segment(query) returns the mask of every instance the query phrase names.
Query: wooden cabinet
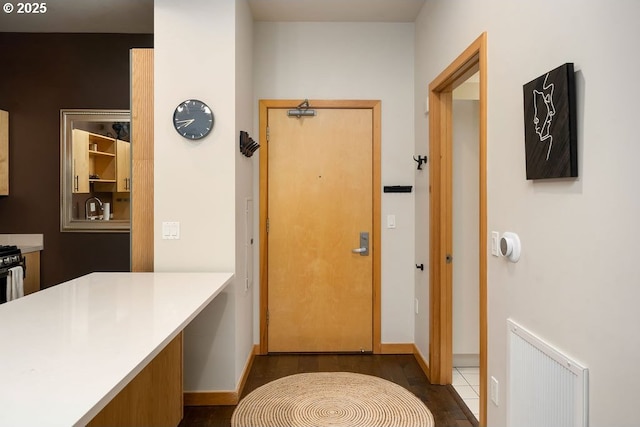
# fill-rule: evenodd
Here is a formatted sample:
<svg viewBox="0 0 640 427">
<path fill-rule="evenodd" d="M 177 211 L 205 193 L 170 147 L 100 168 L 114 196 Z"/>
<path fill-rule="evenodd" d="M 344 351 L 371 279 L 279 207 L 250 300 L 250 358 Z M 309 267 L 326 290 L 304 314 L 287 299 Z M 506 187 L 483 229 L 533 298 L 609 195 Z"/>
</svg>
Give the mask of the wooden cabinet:
<svg viewBox="0 0 640 427">
<path fill-rule="evenodd" d="M 183 416 L 183 332 L 181 332 L 154 358 L 87 424 L 88 427 L 147 426 L 178 426 Z"/>
<path fill-rule="evenodd" d="M 89 193 L 89 159 L 88 154 L 89 148 L 88 137 L 88 133 L 80 130 L 73 130 L 73 185 L 73 193 Z"/>
<path fill-rule="evenodd" d="M 77 129 L 73 129 L 73 193 L 89 193 L 91 190 L 91 184 L 116 184 L 116 139 Z M 103 187 L 95 190 L 106 191 L 110 191 Z"/>
<path fill-rule="evenodd" d="M 38 251 L 32 252 L 24 253 L 26 268 L 26 275 L 23 282 L 24 290 L 24 295 L 27 295 L 36 292 L 40 290 L 40 252 Z"/>
<path fill-rule="evenodd" d="M 116 171 L 117 175 L 116 192 L 131 192 L 131 144 L 125 141 L 117 140 L 117 149 L 116 156 L 117 162 Z"/>
<path fill-rule="evenodd" d="M 9 113 L 6 111 L 0 110 L 0 195 L 9 195 Z"/>
</svg>

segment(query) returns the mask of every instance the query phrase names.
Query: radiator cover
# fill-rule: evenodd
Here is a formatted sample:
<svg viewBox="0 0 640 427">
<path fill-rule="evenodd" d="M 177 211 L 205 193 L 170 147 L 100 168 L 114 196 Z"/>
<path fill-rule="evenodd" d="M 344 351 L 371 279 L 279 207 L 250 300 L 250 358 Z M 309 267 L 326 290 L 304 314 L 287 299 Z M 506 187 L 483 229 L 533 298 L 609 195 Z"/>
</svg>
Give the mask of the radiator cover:
<svg viewBox="0 0 640 427">
<path fill-rule="evenodd" d="M 510 319 L 507 320 L 509 353 L 508 376 L 508 400 L 507 405 L 508 425 L 514 427 L 588 427 L 588 369 L 559 351 Z"/>
</svg>

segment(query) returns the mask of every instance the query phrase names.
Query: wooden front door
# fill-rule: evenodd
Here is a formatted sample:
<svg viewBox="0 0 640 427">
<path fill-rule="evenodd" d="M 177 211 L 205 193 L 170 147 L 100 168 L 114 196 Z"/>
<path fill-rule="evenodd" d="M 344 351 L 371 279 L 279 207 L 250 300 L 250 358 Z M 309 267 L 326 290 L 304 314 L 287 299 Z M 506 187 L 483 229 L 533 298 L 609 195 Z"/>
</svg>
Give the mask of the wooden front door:
<svg viewBox="0 0 640 427">
<path fill-rule="evenodd" d="M 373 351 L 373 248 L 370 243 L 368 254 L 353 252 L 360 247 L 361 233 L 367 233 L 371 244 L 373 228 L 373 109 L 319 108 L 315 117 L 289 117 L 285 108 L 268 110 L 268 275 L 268 352 L 334 352 Z"/>
</svg>

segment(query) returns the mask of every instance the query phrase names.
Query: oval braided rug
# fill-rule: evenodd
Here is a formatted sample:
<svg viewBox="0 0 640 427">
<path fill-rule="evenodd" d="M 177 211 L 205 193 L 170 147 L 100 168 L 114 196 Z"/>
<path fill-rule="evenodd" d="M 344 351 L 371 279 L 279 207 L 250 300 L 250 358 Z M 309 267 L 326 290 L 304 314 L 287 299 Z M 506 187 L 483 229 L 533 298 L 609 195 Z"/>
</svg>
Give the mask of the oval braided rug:
<svg viewBox="0 0 640 427">
<path fill-rule="evenodd" d="M 326 372 L 298 374 L 278 379 L 258 388 L 241 400 L 233 414 L 231 422 L 231 427 L 341 427 L 434 427 L 434 420 L 431 413 L 421 400 L 404 388 L 394 383 L 377 377 L 347 372 Z"/>
</svg>

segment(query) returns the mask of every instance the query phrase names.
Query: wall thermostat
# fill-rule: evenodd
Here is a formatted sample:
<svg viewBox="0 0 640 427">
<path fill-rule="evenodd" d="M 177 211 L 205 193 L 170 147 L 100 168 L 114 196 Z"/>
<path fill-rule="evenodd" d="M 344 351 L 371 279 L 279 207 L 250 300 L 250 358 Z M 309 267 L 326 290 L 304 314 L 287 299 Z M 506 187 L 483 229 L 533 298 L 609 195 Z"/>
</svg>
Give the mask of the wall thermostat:
<svg viewBox="0 0 640 427">
<path fill-rule="evenodd" d="M 505 257 L 510 261 L 514 263 L 518 261 L 520 256 L 521 250 L 521 246 L 519 237 L 517 234 L 509 232 L 505 232 L 502 236 L 499 243 L 499 247 L 501 255 Z"/>
</svg>

